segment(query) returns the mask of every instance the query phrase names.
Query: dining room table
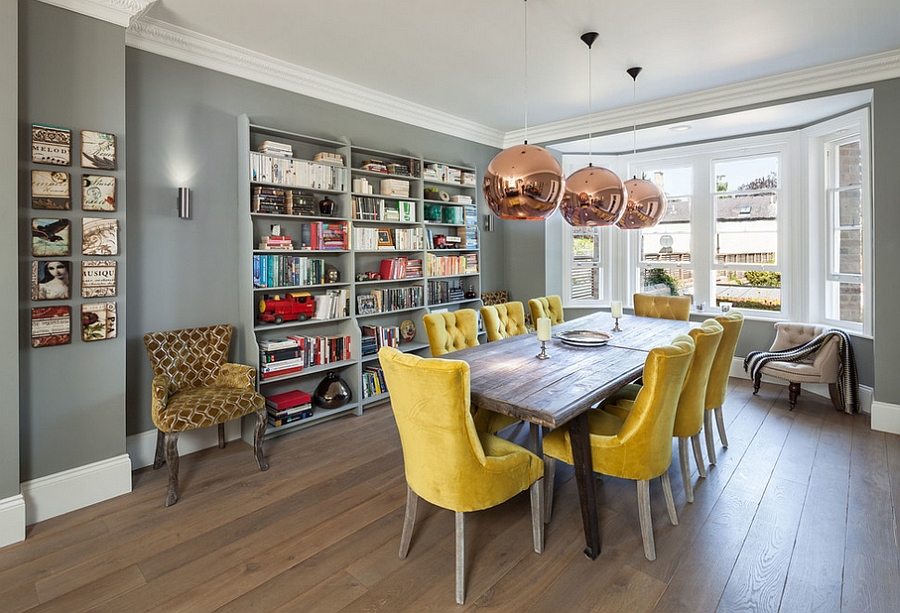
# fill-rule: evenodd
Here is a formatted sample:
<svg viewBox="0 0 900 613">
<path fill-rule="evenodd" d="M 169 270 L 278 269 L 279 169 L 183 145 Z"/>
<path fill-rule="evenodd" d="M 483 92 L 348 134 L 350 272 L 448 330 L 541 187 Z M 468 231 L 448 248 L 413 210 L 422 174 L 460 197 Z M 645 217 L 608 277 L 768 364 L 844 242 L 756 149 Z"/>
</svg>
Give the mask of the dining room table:
<svg viewBox="0 0 900 613">
<path fill-rule="evenodd" d="M 608 312 L 598 312 L 552 326 L 551 340 L 545 342 L 546 359 L 537 358 L 543 347 L 535 333 L 524 334 L 456 351 L 443 357 L 462 360 L 470 364 L 471 404 L 529 422 L 531 429 L 531 442 L 535 452 L 541 454 L 541 428 L 567 427 L 569 431 L 586 544 L 584 553 L 593 560 L 600 554 L 600 531 L 593 477 L 588 419 L 588 411 L 617 390 L 641 376 L 647 355 L 652 348 L 669 343 L 676 335 L 686 333 L 699 323 L 625 315 L 619 319 L 619 331 L 613 332 L 613 320 Z"/>
</svg>

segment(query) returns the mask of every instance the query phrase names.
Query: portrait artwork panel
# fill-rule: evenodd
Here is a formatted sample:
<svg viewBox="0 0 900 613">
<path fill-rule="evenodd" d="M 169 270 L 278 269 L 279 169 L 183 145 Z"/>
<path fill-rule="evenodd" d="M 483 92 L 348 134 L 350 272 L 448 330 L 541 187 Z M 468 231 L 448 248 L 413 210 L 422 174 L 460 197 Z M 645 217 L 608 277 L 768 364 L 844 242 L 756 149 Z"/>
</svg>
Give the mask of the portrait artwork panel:
<svg viewBox="0 0 900 613">
<path fill-rule="evenodd" d="M 69 210 L 71 206 L 70 185 L 70 176 L 68 172 L 56 171 L 31 170 L 31 188 L 32 208 L 36 209 L 59 210 Z"/>
<path fill-rule="evenodd" d="M 116 138 L 114 134 L 85 130 L 81 130 L 81 167 L 110 171 L 116 169 Z"/>
<path fill-rule="evenodd" d="M 117 219 L 85 217 L 82 221 L 82 255 L 118 255 L 118 223 Z"/>
<path fill-rule="evenodd" d="M 32 230 L 32 255 L 36 257 L 63 256 L 71 255 L 70 230 L 70 223 L 68 219 L 52 218 L 32 218 L 31 222 Z"/>
<path fill-rule="evenodd" d="M 82 209 L 88 211 L 102 211 L 111 212 L 116 211 L 116 177 L 109 176 L 84 174 L 82 178 Z"/>
<path fill-rule="evenodd" d="M 32 264 L 32 284 L 31 288 L 32 300 L 61 300 L 70 298 L 70 282 L 71 262 L 67 260 L 34 260 Z"/>
<path fill-rule="evenodd" d="M 71 131 L 66 128 L 36 124 L 32 124 L 32 162 L 36 163 L 67 166 L 71 164 Z"/>
<path fill-rule="evenodd" d="M 33 348 L 68 344 L 71 340 L 71 308 L 67 306 L 50 306 L 48 307 L 36 307 L 31 309 L 31 343 Z"/>
</svg>

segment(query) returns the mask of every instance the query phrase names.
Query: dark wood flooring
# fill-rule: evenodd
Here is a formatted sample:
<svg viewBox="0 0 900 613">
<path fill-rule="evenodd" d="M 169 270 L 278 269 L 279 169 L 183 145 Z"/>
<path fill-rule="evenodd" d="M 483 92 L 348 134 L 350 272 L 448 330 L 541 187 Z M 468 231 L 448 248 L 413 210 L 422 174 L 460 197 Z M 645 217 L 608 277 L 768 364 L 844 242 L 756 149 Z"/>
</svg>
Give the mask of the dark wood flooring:
<svg viewBox="0 0 900 613">
<path fill-rule="evenodd" d="M 634 483 L 607 477 L 596 482 L 603 536 L 602 554 L 593 563 L 583 555 L 583 535 L 571 468 L 558 468 L 553 520 L 547 527 L 545 552 L 540 556 L 532 551 L 528 492 L 499 507 L 467 517 L 467 598 L 464 606 L 454 604 L 454 514 L 422 503 L 408 559 L 397 558 L 405 495 L 399 438 L 388 405 L 266 442 L 271 470 L 260 474 L 248 446 L 239 441 L 182 458 L 180 501 L 165 509 L 166 470 L 136 470 L 133 493 L 28 527 L 26 541 L 0 550 L 0 612 L 37 612 L 371 612 L 375 611 L 644 612 L 900 612 L 900 576 L 895 499 L 900 493 L 900 437 L 872 432 L 867 415 L 849 416 L 833 411 L 828 400 L 804 393 L 795 412 L 788 412 L 787 389 L 766 384 L 755 398 L 747 381 L 733 380 L 725 411 L 730 448 L 718 450 L 718 463 L 703 480 L 694 472 L 696 502 L 686 504 L 676 457 L 670 470 L 680 525 L 669 524 L 658 480 L 650 487 L 658 560 L 649 563 L 643 556 Z M 510 433 L 525 442 L 525 428 Z"/>
</svg>

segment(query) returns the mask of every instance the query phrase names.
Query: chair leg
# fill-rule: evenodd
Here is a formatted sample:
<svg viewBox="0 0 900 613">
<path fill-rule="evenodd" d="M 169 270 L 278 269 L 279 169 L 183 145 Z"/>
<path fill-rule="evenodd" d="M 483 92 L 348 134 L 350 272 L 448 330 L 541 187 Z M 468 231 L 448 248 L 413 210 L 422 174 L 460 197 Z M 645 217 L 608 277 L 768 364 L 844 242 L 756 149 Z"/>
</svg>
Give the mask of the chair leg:
<svg viewBox="0 0 900 613">
<path fill-rule="evenodd" d="M 257 424 L 254 437 L 254 452 L 259 467 L 261 471 L 267 470 L 269 466 L 263 452 L 263 441 L 267 425 L 267 410 L 264 408 L 257 412 Z"/>
<path fill-rule="evenodd" d="M 715 409 L 715 414 L 717 426 L 721 444 L 722 444 L 723 448 L 728 448 L 728 442 L 726 434 L 723 413 L 723 409 L 721 405 Z"/>
<path fill-rule="evenodd" d="M 754 378 L 754 388 L 753 395 L 757 395 L 761 385 L 761 380 L 762 372 L 758 372 Z"/>
<path fill-rule="evenodd" d="M 702 452 L 699 432 L 691 437 L 695 460 L 697 465 L 699 474 L 701 478 L 707 478 L 707 472 Z"/>
<path fill-rule="evenodd" d="M 544 524 L 543 520 L 544 508 L 544 488 L 543 479 L 539 479 L 532 484 L 530 488 L 530 494 L 534 547 L 534 551 L 539 554 L 543 552 L 544 542 Z"/>
<path fill-rule="evenodd" d="M 661 475 L 662 487 L 667 509 L 672 525 L 678 525 L 678 519 L 671 488 L 671 484 L 668 472 L 668 470 Z"/>
<path fill-rule="evenodd" d="M 549 523 L 551 519 L 554 494 L 555 471 L 556 459 L 544 455 L 544 489 L 545 487 L 543 519 L 544 523 Z"/>
<path fill-rule="evenodd" d="M 177 489 L 178 485 L 179 459 L 177 445 L 179 432 L 167 432 L 165 435 L 165 449 L 166 461 L 168 468 L 168 487 L 166 501 L 166 507 L 174 505 L 178 499 Z"/>
<path fill-rule="evenodd" d="M 652 525 L 652 517 L 649 502 L 649 481 L 637 481 L 638 507 L 641 530 L 645 556 L 648 560 L 652 561 L 656 559 L 655 548 Z"/>
<path fill-rule="evenodd" d="M 841 401 L 836 382 L 828 384 L 830 398 L 835 409 L 840 412 L 844 412 L 844 408 Z"/>
<path fill-rule="evenodd" d="M 683 437 L 678 437 L 678 441 L 680 466 L 685 494 L 687 502 L 693 503 L 694 499 L 691 476 L 690 462 L 687 447 L 687 438 Z"/>
<path fill-rule="evenodd" d="M 706 409 L 704 415 L 704 427 L 707 450 L 710 465 L 716 465 L 716 457 L 714 445 L 713 433 L 712 429 L 713 425 L 712 420 L 712 409 Z"/>
<path fill-rule="evenodd" d="M 789 394 L 790 410 L 793 411 L 800 393 L 801 384 L 796 382 L 790 382 L 789 387 Z"/>
<path fill-rule="evenodd" d="M 165 444 L 164 446 L 165 435 L 163 431 L 157 429 L 157 438 L 154 463 L 152 468 L 159 469 L 165 462 Z"/>
<path fill-rule="evenodd" d="M 401 536 L 399 555 L 400 559 L 405 559 L 408 553 L 409 548 L 416 518 L 418 496 L 408 485 L 407 492 L 407 496 L 406 509 Z"/>
<path fill-rule="evenodd" d="M 465 601 L 465 547 L 464 524 L 464 512 L 455 512 L 456 557 L 456 602 L 463 605 Z"/>
<path fill-rule="evenodd" d="M 218 423 L 218 446 L 220 449 L 225 447 L 225 423 Z"/>
</svg>

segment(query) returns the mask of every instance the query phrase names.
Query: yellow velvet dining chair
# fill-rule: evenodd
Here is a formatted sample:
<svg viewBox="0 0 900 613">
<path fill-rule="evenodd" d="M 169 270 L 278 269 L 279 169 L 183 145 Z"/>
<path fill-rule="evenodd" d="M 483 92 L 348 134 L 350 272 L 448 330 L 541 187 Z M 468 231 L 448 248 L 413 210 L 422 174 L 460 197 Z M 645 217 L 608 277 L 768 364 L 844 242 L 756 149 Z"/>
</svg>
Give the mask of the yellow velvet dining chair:
<svg viewBox="0 0 900 613">
<path fill-rule="evenodd" d="M 678 402 L 672 436 L 678 438 L 680 467 L 687 502 L 693 503 L 694 499 L 688 448 L 688 439 L 692 444 L 695 460 L 700 476 L 705 478 L 707 474 L 701 447 L 700 434 L 704 424 L 706 393 L 712 364 L 723 334 L 723 327 L 714 319 L 708 319 L 700 326 L 691 330 L 689 334 L 695 345 L 695 351 Z M 640 390 L 640 385 L 630 384 L 612 396 L 599 407 L 604 410 L 625 420 L 635 398 Z"/>
<path fill-rule="evenodd" d="M 689 321 L 691 298 L 684 296 L 660 296 L 648 294 L 634 293 L 633 298 L 634 314 L 638 316 L 685 321 Z"/>
<path fill-rule="evenodd" d="M 523 304 L 519 300 L 502 304 L 483 306 L 480 311 L 489 342 L 495 341 L 527 333 L 524 308 Z"/>
<path fill-rule="evenodd" d="M 537 319 L 545 317 L 551 319 L 551 325 L 555 325 L 560 323 L 564 323 L 564 314 L 560 296 L 556 295 L 550 295 L 550 296 L 534 298 L 529 300 L 528 304 L 532 319 L 532 324 L 537 328 Z"/>
<path fill-rule="evenodd" d="M 645 557 L 652 561 L 656 558 L 649 499 L 649 480 L 660 476 L 670 520 L 674 526 L 678 523 L 668 472 L 672 457 L 672 438 L 677 405 L 694 352 L 694 342 L 688 335 L 679 335 L 668 345 L 652 349 L 646 358 L 643 372 L 644 384 L 632 403 L 625 420 L 605 411 L 591 411 L 588 416 L 593 470 L 600 474 L 637 481 L 638 507 Z M 573 464 L 570 436 L 567 428 L 558 428 L 543 438 L 546 475 L 555 469 L 555 459 Z M 548 492 L 547 506 L 552 505 L 552 492 Z"/>
<path fill-rule="evenodd" d="M 439 357 L 458 350 L 479 345 L 478 337 L 477 312 L 472 309 L 458 309 L 458 311 L 426 314 L 423 318 L 432 356 Z M 473 415 L 477 429 L 481 431 L 495 433 L 517 422 L 514 418 L 486 409 L 473 407 Z"/>
<path fill-rule="evenodd" d="M 525 490 L 530 488 L 533 545 L 536 553 L 543 551 L 543 463 L 534 453 L 514 443 L 476 429 L 470 413 L 470 372 L 468 364 L 460 360 L 424 358 L 384 346 L 378 354 L 391 395 L 390 401 L 400 435 L 406 480 L 408 485 L 406 510 L 399 551 L 400 558 L 406 558 L 414 527 L 418 498 L 455 512 L 456 552 L 456 602 L 463 605 L 465 599 L 465 547 L 464 514 L 497 506 Z"/>
<path fill-rule="evenodd" d="M 714 318 L 723 326 L 723 334 L 712 365 L 705 400 L 706 411 L 704 417 L 704 426 L 708 457 L 711 464 L 716 464 L 716 459 L 712 426 L 712 416 L 715 414 L 717 428 L 721 442 L 724 448 L 728 448 L 728 443 L 725 430 L 722 408 L 725 400 L 730 372 L 735 350 L 744 320 L 743 316 L 739 311 L 732 310 L 726 314 Z"/>
</svg>

